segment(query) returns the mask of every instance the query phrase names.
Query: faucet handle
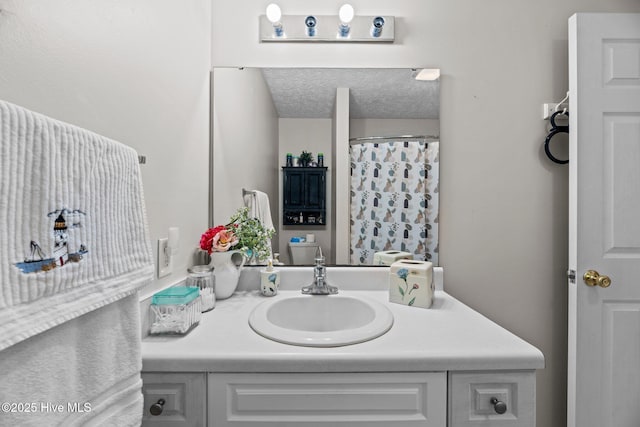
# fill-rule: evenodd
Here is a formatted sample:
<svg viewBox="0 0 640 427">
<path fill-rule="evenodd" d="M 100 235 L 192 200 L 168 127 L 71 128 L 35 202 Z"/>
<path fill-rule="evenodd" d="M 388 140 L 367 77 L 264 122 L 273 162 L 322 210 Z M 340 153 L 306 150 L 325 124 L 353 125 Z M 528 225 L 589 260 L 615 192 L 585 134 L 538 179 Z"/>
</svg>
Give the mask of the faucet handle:
<svg viewBox="0 0 640 427">
<path fill-rule="evenodd" d="M 316 265 L 324 265 L 325 263 L 325 258 L 322 252 L 321 246 L 318 246 L 315 256 L 315 261 Z"/>
</svg>

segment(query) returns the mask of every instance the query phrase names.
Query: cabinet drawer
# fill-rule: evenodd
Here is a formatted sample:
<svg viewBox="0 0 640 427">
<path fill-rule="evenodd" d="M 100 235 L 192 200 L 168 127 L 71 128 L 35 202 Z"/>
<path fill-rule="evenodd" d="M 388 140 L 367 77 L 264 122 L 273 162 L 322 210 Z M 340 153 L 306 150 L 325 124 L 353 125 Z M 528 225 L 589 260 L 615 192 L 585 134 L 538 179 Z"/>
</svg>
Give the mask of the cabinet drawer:
<svg viewBox="0 0 640 427">
<path fill-rule="evenodd" d="M 218 427 L 317 426 L 377 426 L 392 427 L 397 426 L 444 427 L 446 423 L 446 373 L 438 373 L 304 374 L 210 374 L 208 381 L 210 409 L 210 426 Z"/>
<path fill-rule="evenodd" d="M 142 372 L 144 401 L 143 426 L 206 426 L 206 374 L 202 373 L 150 373 Z M 153 415 L 150 408 L 161 399 L 164 400 L 164 404 L 155 408 L 162 411 L 157 415 Z"/>
<path fill-rule="evenodd" d="M 449 396 L 449 427 L 483 426 L 500 427 L 518 427 L 522 426 L 535 427 L 535 371 L 519 371 L 515 372 L 497 371 L 489 372 L 450 372 L 448 388 Z"/>
</svg>

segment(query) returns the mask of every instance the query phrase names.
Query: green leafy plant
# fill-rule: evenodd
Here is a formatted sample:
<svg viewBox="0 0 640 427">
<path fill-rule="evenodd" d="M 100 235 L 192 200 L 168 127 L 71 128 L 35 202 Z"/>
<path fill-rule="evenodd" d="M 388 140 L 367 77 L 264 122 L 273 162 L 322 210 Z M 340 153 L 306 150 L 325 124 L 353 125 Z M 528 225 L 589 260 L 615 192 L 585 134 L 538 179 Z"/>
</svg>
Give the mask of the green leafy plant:
<svg viewBox="0 0 640 427">
<path fill-rule="evenodd" d="M 303 150 L 299 157 L 299 161 L 305 166 L 312 162 L 314 158 L 312 154 L 309 152 Z"/>
<path fill-rule="evenodd" d="M 262 223 L 256 218 L 249 218 L 249 208 L 244 207 L 239 209 L 235 214 L 231 216 L 230 220 L 235 228 L 235 234 L 238 238 L 239 242 L 236 248 L 246 252 L 257 260 L 262 260 L 267 259 L 270 255 L 270 249 L 269 240 L 274 234 L 276 230 L 270 229 L 266 229 Z"/>
</svg>

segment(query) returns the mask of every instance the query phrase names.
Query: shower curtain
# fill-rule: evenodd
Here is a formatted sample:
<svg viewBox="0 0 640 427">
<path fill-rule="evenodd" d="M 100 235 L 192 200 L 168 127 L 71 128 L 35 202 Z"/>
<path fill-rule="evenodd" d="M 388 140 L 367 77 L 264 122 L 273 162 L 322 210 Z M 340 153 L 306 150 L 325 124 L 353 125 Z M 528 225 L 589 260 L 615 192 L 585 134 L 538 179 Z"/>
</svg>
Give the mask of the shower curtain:
<svg viewBox="0 0 640 427">
<path fill-rule="evenodd" d="M 355 144 L 350 147 L 351 165 L 351 246 L 350 250 L 351 264 L 372 264 L 374 253 L 380 251 L 397 250 L 411 253 L 416 260 L 426 260 L 437 264 L 438 248 L 438 160 L 439 141 L 412 140 L 395 140 L 376 143 L 371 142 Z"/>
</svg>

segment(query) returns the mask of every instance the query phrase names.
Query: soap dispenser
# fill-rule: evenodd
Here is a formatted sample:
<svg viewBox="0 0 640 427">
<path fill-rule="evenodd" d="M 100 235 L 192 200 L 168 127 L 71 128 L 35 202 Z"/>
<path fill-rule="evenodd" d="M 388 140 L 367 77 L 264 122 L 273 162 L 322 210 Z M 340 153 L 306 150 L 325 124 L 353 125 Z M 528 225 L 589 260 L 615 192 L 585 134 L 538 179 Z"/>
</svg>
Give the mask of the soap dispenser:
<svg viewBox="0 0 640 427">
<path fill-rule="evenodd" d="M 280 271 L 273 268 L 273 260 L 269 259 L 266 269 L 261 270 L 261 287 L 260 287 L 262 295 L 267 296 L 273 296 L 277 294 L 278 289 L 280 282 Z"/>
</svg>

